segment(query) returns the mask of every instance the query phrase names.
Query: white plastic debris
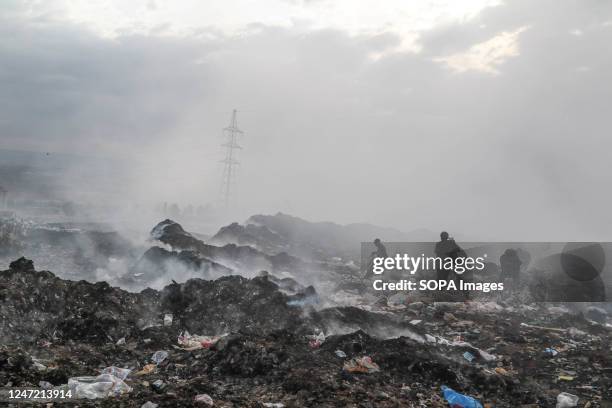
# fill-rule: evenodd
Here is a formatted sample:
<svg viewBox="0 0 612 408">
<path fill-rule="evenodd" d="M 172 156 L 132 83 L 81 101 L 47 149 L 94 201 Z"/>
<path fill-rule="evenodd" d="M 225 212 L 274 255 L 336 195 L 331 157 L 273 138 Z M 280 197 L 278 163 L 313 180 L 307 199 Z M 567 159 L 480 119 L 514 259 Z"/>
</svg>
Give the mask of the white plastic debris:
<svg viewBox="0 0 612 408">
<path fill-rule="evenodd" d="M 341 350 L 336 350 L 335 353 L 335 355 L 341 358 L 346 358 L 347 356 L 345 352 Z"/>
<path fill-rule="evenodd" d="M 126 340 L 125 337 L 123 337 L 119 339 L 116 343 L 116 345 L 121 346 L 119 345 L 124 345 L 126 344 Z"/>
<path fill-rule="evenodd" d="M 319 348 L 325 341 L 326 337 L 322 331 L 318 333 L 307 337 L 311 340 L 309 340 L 309 346 L 312 348 Z"/>
<path fill-rule="evenodd" d="M 263 403 L 264 406 L 268 408 L 284 408 L 285 406 L 284 404 L 280 403 Z"/>
<path fill-rule="evenodd" d="M 556 408 L 569 408 L 576 407 L 579 399 L 579 397 L 570 393 L 562 392 L 557 397 L 557 403 Z"/>
<path fill-rule="evenodd" d="M 83 398 L 90 399 L 105 398 L 113 396 L 119 396 L 123 394 L 128 393 L 132 390 L 124 381 L 110 374 L 103 374 L 96 377 L 91 376 L 70 378 L 68 381 L 68 386 L 75 398 Z"/>
<path fill-rule="evenodd" d="M 157 351 L 152 355 L 151 360 L 157 364 L 159 365 L 162 362 L 168 357 L 168 352 L 161 350 L 163 351 Z"/>
<path fill-rule="evenodd" d="M 173 315 L 171 314 L 165 314 L 164 317 L 164 321 L 163 319 L 164 326 L 171 326 L 173 321 Z"/>
<path fill-rule="evenodd" d="M 463 347 L 470 348 L 472 354 L 478 353 L 481 358 L 488 362 L 496 361 L 498 357 L 474 346 L 470 343 L 462 340 L 455 340 L 457 339 L 451 341 L 442 337 L 438 336 L 433 336 L 425 333 L 425 337 L 428 342 L 434 343 L 445 346 L 458 347 Z"/>
<path fill-rule="evenodd" d="M 380 371 L 380 367 L 376 363 L 372 361 L 371 357 L 367 356 L 360 357 L 354 358 L 344 363 L 343 370 L 350 373 L 374 373 Z"/>
<path fill-rule="evenodd" d="M 156 404 L 150 401 L 146 401 L 141 407 L 142 408 L 157 408 L 158 406 L 158 404 Z"/>
<path fill-rule="evenodd" d="M 205 348 L 207 349 L 210 348 L 218 342 L 222 338 L 228 335 L 227 333 L 217 336 L 209 336 L 191 335 L 186 331 L 178 337 L 178 344 L 182 346 L 183 349 L 188 350 L 193 350 Z"/>
<path fill-rule="evenodd" d="M 484 360 L 488 362 L 495 361 L 497 360 L 497 357 L 483 350 L 479 349 L 477 349 L 479 354 Z"/>
<path fill-rule="evenodd" d="M 195 396 L 194 401 L 196 402 L 203 403 L 209 406 L 213 406 L 214 404 L 214 402 L 212 398 L 207 394 L 199 394 Z"/>
<path fill-rule="evenodd" d="M 422 321 L 423 320 L 418 320 L 414 319 L 416 320 L 412 320 L 409 322 L 411 325 L 415 325 L 415 326 L 421 323 Z"/>
<path fill-rule="evenodd" d="M 47 367 L 41 363 L 37 361 L 34 361 L 33 364 L 37 371 L 46 371 L 47 369 Z"/>
<path fill-rule="evenodd" d="M 102 374 L 110 374 L 124 381 L 132 370 L 131 369 L 123 368 L 119 368 L 114 366 L 110 366 L 102 370 Z"/>
<path fill-rule="evenodd" d="M 572 327 L 568 329 L 568 334 L 575 337 L 582 337 L 587 336 L 587 333 L 583 331 L 573 327 Z"/>
</svg>

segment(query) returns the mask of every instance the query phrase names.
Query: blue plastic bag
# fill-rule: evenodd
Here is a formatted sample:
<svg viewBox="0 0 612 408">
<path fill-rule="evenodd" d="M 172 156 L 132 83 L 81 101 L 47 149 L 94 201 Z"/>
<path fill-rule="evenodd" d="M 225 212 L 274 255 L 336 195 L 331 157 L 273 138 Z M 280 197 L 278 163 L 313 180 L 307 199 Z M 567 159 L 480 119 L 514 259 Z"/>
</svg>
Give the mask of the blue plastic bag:
<svg viewBox="0 0 612 408">
<path fill-rule="evenodd" d="M 472 397 L 461 394 L 445 386 L 441 387 L 445 398 L 449 404 L 450 408 L 483 408 L 480 402 Z"/>
</svg>

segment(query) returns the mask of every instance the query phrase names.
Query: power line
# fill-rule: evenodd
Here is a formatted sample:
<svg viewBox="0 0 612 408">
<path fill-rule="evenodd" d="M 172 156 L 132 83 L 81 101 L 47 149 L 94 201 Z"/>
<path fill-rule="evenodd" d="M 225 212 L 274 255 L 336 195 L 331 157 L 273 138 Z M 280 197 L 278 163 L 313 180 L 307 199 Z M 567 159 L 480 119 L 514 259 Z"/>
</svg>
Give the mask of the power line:
<svg viewBox="0 0 612 408">
<path fill-rule="evenodd" d="M 236 154 L 235 150 L 241 149 L 237 142 L 237 136 L 245 134 L 238 128 L 237 121 L 237 111 L 235 108 L 232 112 L 231 120 L 229 126 L 223 129 L 223 132 L 226 137 L 226 142 L 222 146 L 226 148 L 225 159 L 221 161 L 224 163 L 221 190 L 221 197 L 226 208 L 229 207 L 232 187 L 236 173 L 235 168 L 240 164 L 236 159 Z"/>
</svg>

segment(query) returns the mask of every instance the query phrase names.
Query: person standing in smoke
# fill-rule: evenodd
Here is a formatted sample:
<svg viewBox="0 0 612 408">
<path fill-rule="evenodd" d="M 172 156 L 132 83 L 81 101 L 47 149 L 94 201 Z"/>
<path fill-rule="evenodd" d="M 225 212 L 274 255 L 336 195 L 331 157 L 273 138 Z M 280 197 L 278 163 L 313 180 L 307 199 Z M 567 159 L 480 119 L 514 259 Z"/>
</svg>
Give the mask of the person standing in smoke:
<svg viewBox="0 0 612 408">
<path fill-rule="evenodd" d="M 378 237 L 373 242 L 376 248 L 376 250 L 371 253 L 368 264 L 366 274 L 363 279 L 369 279 L 373 274 L 373 270 L 374 258 L 386 258 L 388 257 L 386 248 Z"/>
<path fill-rule="evenodd" d="M 385 258 L 388 257 L 386 247 L 384 246 L 379 238 L 374 239 L 374 244 L 376 247 L 376 251 L 375 251 L 371 254 L 376 257 L 381 257 Z"/>
<path fill-rule="evenodd" d="M 374 258 L 387 258 L 388 256 L 387 250 L 379 238 L 376 238 L 373 243 L 377 249 L 371 253 L 370 260 L 371 258 L 369 269 L 370 277 L 373 273 L 373 262 Z M 376 302 L 376 306 L 383 306 L 383 307 L 388 305 L 388 299 L 389 293 L 385 292 L 381 293 Z"/>
<path fill-rule="evenodd" d="M 444 265 L 445 264 L 444 260 L 448 258 L 455 260 L 458 258 L 466 257 L 465 251 L 456 243 L 454 239 L 450 238 L 448 232 L 444 231 L 440 234 L 441 240 L 436 244 L 435 251 L 436 256 L 442 259 L 442 265 L 436 270 L 437 274 L 437 280 L 454 280 L 458 289 L 459 287 L 459 280 L 469 281 L 472 279 L 471 272 L 466 271 L 461 275 L 457 274 L 452 267 L 446 269 Z M 463 294 L 465 300 L 469 300 L 470 296 L 469 291 L 464 291 Z"/>
<path fill-rule="evenodd" d="M 510 248 L 505 250 L 504 254 L 501 255 L 500 259 L 501 273 L 501 277 L 502 281 L 506 279 L 512 279 L 512 285 L 511 287 L 513 291 L 517 289 L 519 284 L 520 275 L 521 261 L 516 250 Z"/>
<path fill-rule="evenodd" d="M 461 249 L 452 238 L 449 238 L 448 232 L 444 231 L 440 235 L 441 240 L 436 244 L 435 249 L 435 253 L 437 257 L 443 260 L 447 258 L 456 258 Z M 442 264 L 436 271 L 438 280 L 446 280 L 449 278 L 449 274 L 454 271 L 451 269 L 444 268 L 443 261 Z"/>
</svg>

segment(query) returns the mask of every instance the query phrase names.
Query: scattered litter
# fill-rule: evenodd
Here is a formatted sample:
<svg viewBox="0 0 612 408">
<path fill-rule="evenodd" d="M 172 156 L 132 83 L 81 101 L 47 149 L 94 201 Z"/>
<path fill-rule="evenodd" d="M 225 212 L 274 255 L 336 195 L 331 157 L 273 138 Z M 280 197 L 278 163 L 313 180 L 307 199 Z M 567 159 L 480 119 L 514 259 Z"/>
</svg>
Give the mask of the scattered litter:
<svg viewBox="0 0 612 408">
<path fill-rule="evenodd" d="M 165 360 L 168 356 L 168 353 L 169 352 L 161 350 L 163 351 L 157 351 L 152 355 L 151 360 L 155 362 L 158 365 Z"/>
<path fill-rule="evenodd" d="M 445 386 L 441 386 L 443 394 L 450 407 L 455 408 L 483 408 L 482 404 L 478 401 L 472 397 L 461 394 Z"/>
<path fill-rule="evenodd" d="M 267 408 L 284 408 L 285 406 L 284 404 L 280 403 L 263 403 L 263 405 Z"/>
<path fill-rule="evenodd" d="M 309 346 L 314 349 L 314 348 L 318 348 L 324 343 L 325 339 L 325 335 L 321 332 L 318 333 L 318 334 L 310 336 Z"/>
<path fill-rule="evenodd" d="M 146 401 L 141 407 L 142 408 L 157 408 L 158 406 L 158 404 L 156 404 L 150 401 Z"/>
<path fill-rule="evenodd" d="M 110 366 L 102 370 L 102 374 L 110 374 L 124 381 L 132 370 L 130 369 L 123 368 L 119 368 L 114 366 Z"/>
<path fill-rule="evenodd" d="M 149 374 L 155 371 L 156 367 L 156 365 L 154 364 L 146 364 L 140 371 L 136 372 L 136 375 L 140 376 Z"/>
<path fill-rule="evenodd" d="M 471 353 L 467 351 L 463 353 L 464 360 L 465 358 L 468 362 L 472 362 L 475 358 L 475 356 Z"/>
<path fill-rule="evenodd" d="M 496 367 L 495 370 L 495 372 L 501 375 L 508 376 L 510 375 L 508 371 L 502 367 Z"/>
<path fill-rule="evenodd" d="M 570 393 L 562 392 L 557 397 L 557 401 L 556 408 L 569 408 L 576 407 L 579 400 L 579 397 Z"/>
<path fill-rule="evenodd" d="M 351 293 L 351 299 L 339 305 L 330 301 L 307 313 L 286 307 L 284 294 L 262 279 L 247 279 L 208 267 L 204 255 L 188 252 L 182 255 L 197 256 L 210 273 L 203 278 L 133 293 L 111 286 L 64 280 L 47 272 L 13 270 L 0 272 L 0 310 L 6 343 L 0 344 L 0 377 L 5 387 L 33 387 L 69 390 L 66 379 L 80 375 L 94 376 L 70 380 L 73 387 L 88 398 L 110 398 L 94 405 L 131 405 L 135 408 L 170 405 L 210 408 L 230 404 L 280 407 L 288 393 L 303 389 L 341 406 L 394 406 L 406 403 L 421 407 L 449 407 L 439 386 L 445 383 L 486 406 L 502 407 L 555 406 L 558 394 L 565 390 L 580 396 L 577 405 L 561 394 L 559 406 L 596 407 L 610 398 L 606 381 L 612 374 L 612 364 L 609 358 L 610 325 L 596 324 L 574 314 L 551 319 L 544 304 L 532 303 L 526 280 L 517 296 L 507 293 L 496 298 L 505 306 L 478 314 L 478 296 L 471 302 L 437 303 L 438 294 L 411 294 L 408 310 L 396 314 L 392 307 L 371 308 L 376 297 L 355 280 L 351 270 L 340 270 L 321 285 L 322 292 Z M 231 331 L 231 337 L 185 335 L 177 342 L 181 326 L 195 333 L 213 335 Z M 213 407 L 194 401 L 195 395 L 208 392 L 214 400 Z M 157 324 L 153 329 L 141 330 L 140 318 Z M 151 359 L 157 350 L 165 350 L 165 359 Z M 127 391 L 126 386 L 135 388 L 118 401 L 111 398 Z M 446 311 L 457 318 L 448 323 L 442 319 Z M 46 310 L 49 302 L 57 302 L 62 308 Z M 490 276 L 475 276 L 475 280 L 492 278 L 496 272 L 492 268 Z M 165 327 L 166 315 L 172 313 L 172 325 Z M 311 350 L 308 345 L 311 339 L 319 349 Z M 183 351 L 182 347 L 213 350 Z M 54 343 L 45 349 L 43 337 Z M 425 368 L 415 377 L 414 368 Z M 310 405 L 307 394 L 301 405 Z M 443 378 L 457 380 L 448 384 Z"/>
<path fill-rule="evenodd" d="M 418 320 L 414 319 L 416 320 L 411 320 L 409 323 L 412 325 L 417 325 L 421 323 L 422 321 L 423 320 Z"/>
<path fill-rule="evenodd" d="M 457 321 L 457 318 L 451 313 L 449 312 L 445 312 L 443 316 L 444 321 L 448 322 L 452 322 Z"/>
<path fill-rule="evenodd" d="M 159 393 L 164 392 L 162 391 L 166 388 L 166 384 L 163 380 L 159 379 L 155 381 L 151 384 L 151 385 L 154 390 Z"/>
<path fill-rule="evenodd" d="M 552 348 L 546 348 L 544 352 L 546 352 L 544 353 L 553 357 L 560 353 L 556 349 Z"/>
<path fill-rule="evenodd" d="M 46 371 L 47 369 L 47 367 L 41 363 L 37 361 L 33 361 L 33 364 L 37 371 Z"/>
<path fill-rule="evenodd" d="M 207 394 L 199 394 L 195 396 L 194 401 L 203 403 L 209 406 L 213 406 L 214 404 L 214 402 L 212 398 Z"/>
<path fill-rule="evenodd" d="M 68 387 L 72 392 L 74 398 L 83 398 L 90 399 L 105 398 L 113 396 L 119 396 L 128 393 L 132 390 L 123 380 L 111 374 L 102 374 L 96 377 L 89 376 L 69 378 L 68 383 Z"/>
<path fill-rule="evenodd" d="M 217 336 L 208 336 L 192 335 L 186 331 L 178 337 L 178 344 L 185 350 L 190 351 L 204 348 L 208 349 L 215 345 L 219 340 L 227 335 L 228 333 Z"/>
<path fill-rule="evenodd" d="M 482 358 L 486 361 L 489 362 L 496 361 L 497 359 L 497 357 L 483 350 L 479 349 L 477 349 L 480 356 Z"/>
<path fill-rule="evenodd" d="M 39 346 L 45 348 L 47 348 L 51 346 L 52 344 L 50 341 L 46 340 L 42 340 L 39 342 Z"/>
<path fill-rule="evenodd" d="M 362 356 L 364 357 L 354 358 L 344 363 L 343 369 L 347 372 L 352 373 L 374 373 L 380 371 L 380 367 L 375 363 L 372 360 L 369 356 Z"/>
<path fill-rule="evenodd" d="M 164 317 L 163 322 L 164 326 L 171 326 L 173 321 L 173 315 L 171 314 L 165 314 Z"/>
<path fill-rule="evenodd" d="M 583 337 L 587 335 L 587 333 L 583 331 L 573 327 L 572 327 L 567 330 L 568 334 L 575 337 Z"/>
</svg>

